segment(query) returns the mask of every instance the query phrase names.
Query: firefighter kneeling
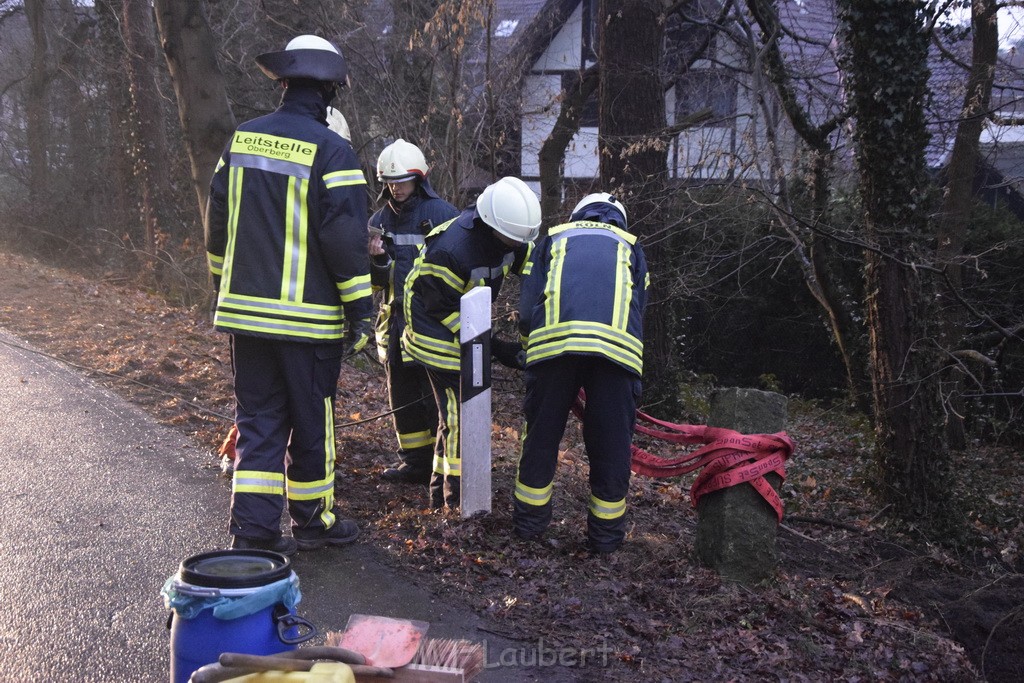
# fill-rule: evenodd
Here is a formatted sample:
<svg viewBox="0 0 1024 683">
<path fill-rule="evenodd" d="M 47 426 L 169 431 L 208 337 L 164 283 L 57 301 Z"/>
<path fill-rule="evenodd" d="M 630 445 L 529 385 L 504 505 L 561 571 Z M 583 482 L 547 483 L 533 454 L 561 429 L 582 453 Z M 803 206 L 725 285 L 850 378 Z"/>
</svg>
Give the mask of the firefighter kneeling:
<svg viewBox="0 0 1024 683">
<path fill-rule="evenodd" d="M 589 461 L 591 493 L 587 525 L 588 547 L 593 553 L 612 553 L 622 544 L 625 534 L 626 497 L 630 475 L 631 444 L 637 403 L 640 397 L 643 353 L 642 326 L 649 277 L 643 252 L 635 236 L 627 232 L 626 210 L 618 199 L 604 192 L 586 196 L 574 209 L 569 223 L 557 226 L 536 242 L 522 283 L 520 305 L 520 330 L 526 342 L 526 389 L 522 449 L 514 495 L 513 520 L 516 534 L 523 539 L 539 539 L 552 519 L 552 488 L 560 443 L 572 405 L 582 387 L 586 394 L 583 436 Z"/>
</svg>

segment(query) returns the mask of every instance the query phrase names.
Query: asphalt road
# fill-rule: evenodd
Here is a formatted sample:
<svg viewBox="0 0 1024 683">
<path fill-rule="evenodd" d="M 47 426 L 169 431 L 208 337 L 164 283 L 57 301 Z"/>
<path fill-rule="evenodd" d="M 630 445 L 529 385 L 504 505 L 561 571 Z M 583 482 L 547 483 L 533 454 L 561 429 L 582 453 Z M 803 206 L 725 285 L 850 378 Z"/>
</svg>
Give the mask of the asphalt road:
<svg viewBox="0 0 1024 683">
<path fill-rule="evenodd" d="M 177 572 L 182 559 L 225 546 L 229 485 L 209 468 L 212 458 L 185 435 L 158 424 L 141 410 L 71 369 L 32 350 L 0 328 L 0 594 L 0 681 L 166 681 L 169 677 L 170 655 L 168 616 L 159 591 L 166 580 Z M 534 666 L 554 659 L 544 645 L 510 641 L 465 606 L 447 604 L 416 583 L 417 577 L 397 573 L 367 544 L 300 554 L 293 561 L 303 597 L 297 612 L 324 632 L 342 630 L 350 614 L 363 613 L 429 621 L 429 636 L 468 638 L 486 645 L 486 669 L 477 680 L 491 683 L 538 680 L 557 682 L 594 680 L 594 675 L 570 666 Z"/>
</svg>

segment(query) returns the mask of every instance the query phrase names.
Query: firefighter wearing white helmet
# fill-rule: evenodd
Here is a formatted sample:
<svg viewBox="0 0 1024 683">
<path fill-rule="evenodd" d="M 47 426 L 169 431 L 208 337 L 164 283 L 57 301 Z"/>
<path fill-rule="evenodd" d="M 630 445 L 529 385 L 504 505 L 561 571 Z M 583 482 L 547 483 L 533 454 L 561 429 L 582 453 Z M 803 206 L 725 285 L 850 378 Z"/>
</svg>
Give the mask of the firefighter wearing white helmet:
<svg viewBox="0 0 1024 683">
<path fill-rule="evenodd" d="M 207 259 L 217 292 L 215 328 L 231 335 L 237 442 L 229 526 L 233 548 L 270 550 L 289 555 L 297 550 L 352 543 L 359 533 L 357 524 L 335 513 L 335 450 L 333 420 L 337 381 L 342 357 L 364 346 L 371 332 L 373 310 L 367 244 L 365 179 L 352 145 L 327 127 L 327 107 L 348 79 L 345 61 L 338 49 L 324 38 L 305 34 L 290 41 L 284 50 L 259 55 L 255 60 L 266 75 L 284 85 L 281 103 L 273 113 L 240 124 L 228 143 L 214 173 L 205 223 Z M 280 535 L 281 514 L 287 503 L 293 536 Z"/>
<path fill-rule="evenodd" d="M 514 177 L 505 177 L 484 189 L 477 201 L 477 213 L 482 220 L 503 236 L 516 243 L 531 242 L 538 236 L 541 222 L 541 212 L 539 202 L 535 194 L 524 181 Z"/>
<path fill-rule="evenodd" d="M 377 177 L 380 182 L 385 183 L 400 182 L 416 178 L 425 179 L 429 170 L 425 156 L 418 146 L 400 138 L 386 146 L 379 156 L 377 163 Z"/>
<path fill-rule="evenodd" d="M 392 418 L 398 444 L 397 461 L 382 471 L 382 478 L 387 482 L 427 485 L 431 476 L 433 455 L 438 423 L 438 410 L 425 368 L 402 355 L 401 339 L 405 326 L 403 302 L 407 279 L 427 235 L 437 226 L 447 222 L 459 214 L 458 210 L 434 191 L 427 177 L 429 169 L 424 153 L 415 144 L 399 139 L 384 148 L 377 160 L 377 178 L 383 185 L 380 198 L 385 203 L 370 219 L 370 238 L 371 272 L 374 288 L 383 292 L 376 327 L 377 353 L 385 368 L 389 401 L 394 411 Z"/>
<path fill-rule="evenodd" d="M 570 221 L 583 220 L 590 220 L 615 225 L 624 230 L 628 229 L 627 213 L 625 207 L 614 195 L 602 192 L 587 195 L 577 203 L 570 216 Z"/>
<path fill-rule="evenodd" d="M 517 537 L 536 540 L 544 533 L 552 518 L 552 498 L 559 446 L 570 409 L 582 388 L 586 395 L 583 433 L 590 469 L 591 494 L 587 518 L 587 543 L 592 552 L 603 554 L 614 552 L 624 540 L 626 525 L 626 497 L 630 475 L 632 435 L 643 367 L 643 317 L 649 280 L 644 253 L 635 235 L 627 232 L 627 210 L 616 197 L 605 192 L 585 196 L 572 211 L 569 222 L 554 227 L 535 244 L 528 273 L 521 282 L 520 333 L 526 340 L 526 395 L 524 403 L 524 437 L 513 498 L 513 524 Z"/>
<path fill-rule="evenodd" d="M 434 449 L 429 503 L 432 508 L 458 507 L 460 498 L 461 457 L 458 442 L 460 415 L 460 370 L 459 317 L 461 296 L 475 287 L 491 287 L 494 301 L 508 273 L 521 274 L 541 224 L 540 204 L 536 194 L 519 178 L 505 177 L 484 189 L 476 203 L 452 220 L 433 229 L 407 280 L 404 310 L 406 325 L 402 340 L 404 354 L 425 367 L 438 405 L 440 421 Z M 515 366 L 517 345 L 492 338 L 492 350 L 500 362 Z"/>
</svg>

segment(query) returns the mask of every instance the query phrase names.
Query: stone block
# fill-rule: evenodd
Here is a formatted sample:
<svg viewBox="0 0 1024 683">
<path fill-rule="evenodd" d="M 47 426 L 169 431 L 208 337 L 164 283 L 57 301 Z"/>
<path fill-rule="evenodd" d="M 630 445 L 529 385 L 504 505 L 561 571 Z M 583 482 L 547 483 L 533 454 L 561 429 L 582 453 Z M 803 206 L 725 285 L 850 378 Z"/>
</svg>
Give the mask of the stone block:
<svg viewBox="0 0 1024 683">
<path fill-rule="evenodd" d="M 724 580 L 751 585 L 774 577 L 778 559 L 776 548 L 777 522 L 775 511 L 748 482 L 703 495 L 698 504 L 698 521 L 695 542 L 696 557 L 701 563 L 717 571 Z M 731 429 L 743 434 L 774 433 L 785 430 L 788 400 L 780 394 L 750 389 L 730 388 L 717 390 L 712 394 L 708 425 Z M 771 473 L 765 477 L 778 492 L 782 481 L 777 474 Z"/>
</svg>

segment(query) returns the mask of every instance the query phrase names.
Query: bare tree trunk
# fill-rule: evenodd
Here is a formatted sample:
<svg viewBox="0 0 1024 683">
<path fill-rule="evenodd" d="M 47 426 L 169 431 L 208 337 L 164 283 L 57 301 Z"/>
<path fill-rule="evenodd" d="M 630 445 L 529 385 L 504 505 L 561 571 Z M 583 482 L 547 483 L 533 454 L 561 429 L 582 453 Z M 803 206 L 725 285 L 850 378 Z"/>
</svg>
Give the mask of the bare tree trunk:
<svg viewBox="0 0 1024 683">
<path fill-rule="evenodd" d="M 82 59 L 82 46 L 85 42 L 88 22 L 79 22 L 76 13 L 76 8 L 72 0 L 59 0 L 61 19 L 61 33 L 65 38 L 61 52 L 57 57 L 58 71 L 62 76 L 57 84 L 64 109 L 68 128 L 67 135 L 72 140 L 87 140 L 90 136 L 88 122 L 95 114 L 83 96 L 82 75 L 79 69 Z M 99 221 L 93 218 L 93 203 L 90 197 L 77 193 L 63 208 L 68 215 L 76 217 L 65 222 L 63 233 L 69 244 L 74 250 L 83 250 L 88 242 L 88 230 Z M 81 183 L 94 173 L 90 162 L 93 158 L 93 152 L 84 145 L 71 144 L 67 152 L 63 173 Z"/>
<path fill-rule="evenodd" d="M 777 94 L 785 116 L 799 137 L 810 149 L 811 171 L 813 179 L 811 223 L 826 224 L 831 190 L 830 171 L 833 154 L 830 137 L 842 122 L 839 118 L 829 118 L 815 125 L 809 111 L 801 104 L 779 45 L 783 33 L 778 15 L 777 0 L 747 0 L 746 4 L 760 31 L 760 39 L 756 41 L 755 52 L 769 81 Z M 862 341 L 864 335 L 850 307 L 844 304 L 827 256 L 829 249 L 823 238 L 810 233 L 799 235 L 795 227 L 790 230 L 790 238 L 798 252 L 809 255 L 801 260 L 804 279 L 811 294 L 823 311 L 845 368 L 849 395 L 862 410 L 870 410 L 867 352 Z M 791 226 L 793 221 L 786 215 L 780 219 Z"/>
<path fill-rule="evenodd" d="M 110 189 L 110 202 L 105 208 L 105 227 L 119 236 L 126 231 L 128 225 L 137 222 L 137 213 L 134 208 L 135 182 L 130 158 L 122 151 L 129 148 L 131 132 L 123 114 L 131 107 L 131 98 L 123 64 L 124 56 L 123 43 L 120 38 L 121 14 L 121 0 L 96 0 L 94 5 L 98 22 L 108 92 L 105 103 L 107 107 L 107 124 L 110 128 L 111 144 L 102 156 L 100 172 L 104 174 Z"/>
<path fill-rule="evenodd" d="M 148 259 L 154 259 L 167 230 L 167 220 L 169 177 L 167 170 L 167 144 L 154 67 L 155 56 L 153 24 L 149 1 L 143 0 L 123 0 L 122 11 L 132 108 L 135 167 L 141 191 L 140 209 L 145 229 L 145 252 Z"/>
<path fill-rule="evenodd" d="M 226 142 L 235 128 L 236 122 L 229 105 L 224 77 L 217 62 L 215 41 L 204 13 L 202 3 L 155 0 L 156 15 L 164 52 L 174 86 L 180 119 L 191 166 L 191 175 L 197 197 L 199 210 L 195 239 L 200 241 L 198 231 L 208 198 L 210 178 Z"/>
<path fill-rule="evenodd" d="M 974 194 L 973 186 L 978 158 L 978 144 L 985 118 L 989 112 L 995 67 L 998 51 L 997 1 L 993 0 L 972 0 L 972 63 L 950 160 L 946 172 L 946 191 L 938 226 L 938 259 L 951 284 L 958 288 L 961 283 L 961 264 L 955 260 L 962 254 Z"/>
<path fill-rule="evenodd" d="M 401 122 L 402 128 L 394 133 L 419 145 L 425 145 L 431 138 L 431 107 L 432 73 L 436 59 L 426 47 L 423 34 L 425 25 L 434 17 L 439 5 L 439 0 L 391 0 L 395 28 L 387 37 L 393 56 L 388 75 L 395 89 L 389 93 L 382 93 L 388 105 L 402 112 L 401 116 L 391 118 Z M 428 153 L 435 150 L 423 149 Z"/>
<path fill-rule="evenodd" d="M 865 274 L 876 431 L 877 488 L 882 502 L 895 516 L 937 530 L 953 523 L 948 477 L 949 455 L 943 436 L 939 375 L 940 360 L 933 329 L 935 292 L 924 267 L 928 223 L 925 196 L 927 184 L 925 150 L 928 138 L 923 107 L 928 77 L 928 36 L 922 24 L 924 0 L 840 0 L 842 24 L 849 51 L 849 86 L 856 122 L 855 139 L 867 245 Z"/>
<path fill-rule="evenodd" d="M 550 134 L 543 143 L 539 153 L 539 171 L 541 190 L 541 207 L 546 229 L 559 222 L 562 197 L 562 169 L 568 144 L 579 129 L 580 116 L 586 102 L 598 87 L 599 79 L 599 71 L 595 64 L 567 85 L 562 97 L 559 115 Z"/>
<path fill-rule="evenodd" d="M 45 11 L 44 0 L 25 0 L 24 9 L 33 40 L 32 59 L 27 91 L 27 144 L 29 155 L 29 187 L 30 201 L 34 212 L 33 221 L 38 227 L 44 223 L 43 207 L 47 206 L 49 179 L 48 141 L 50 137 L 50 120 L 47 99 L 49 77 L 47 72 L 48 44 L 44 16 Z"/>
<path fill-rule="evenodd" d="M 661 3 L 657 0 L 600 0 L 597 18 L 599 29 L 599 61 L 602 71 L 599 87 L 599 147 L 601 189 L 618 195 L 629 212 L 631 231 L 643 237 L 658 234 L 663 228 L 662 204 L 667 164 L 667 147 L 661 137 L 666 126 L 664 91 L 660 71 L 664 24 Z M 674 392 L 676 360 L 673 353 L 665 279 L 658 276 L 668 268 L 660 260 L 661 250 L 656 242 L 644 245 L 652 273 L 645 334 L 645 383 L 657 394 Z"/>
<path fill-rule="evenodd" d="M 972 63 L 950 160 L 946 172 L 945 198 L 938 220 L 937 237 L 937 258 L 951 289 L 960 290 L 962 283 L 961 258 L 974 197 L 974 185 L 978 156 L 978 144 L 984 121 L 989 111 L 998 47 L 997 4 L 994 0 L 972 0 Z M 946 392 L 949 396 L 947 435 L 951 447 L 959 451 L 967 446 L 962 416 L 963 401 L 959 396 L 961 383 L 954 378 L 954 387 Z M 949 352 L 957 351 L 963 339 L 963 316 L 958 303 L 951 300 L 942 317 L 946 324 L 944 345 Z"/>
</svg>

